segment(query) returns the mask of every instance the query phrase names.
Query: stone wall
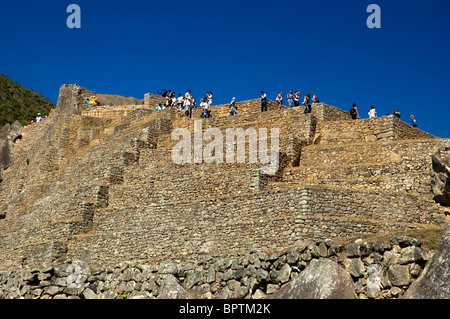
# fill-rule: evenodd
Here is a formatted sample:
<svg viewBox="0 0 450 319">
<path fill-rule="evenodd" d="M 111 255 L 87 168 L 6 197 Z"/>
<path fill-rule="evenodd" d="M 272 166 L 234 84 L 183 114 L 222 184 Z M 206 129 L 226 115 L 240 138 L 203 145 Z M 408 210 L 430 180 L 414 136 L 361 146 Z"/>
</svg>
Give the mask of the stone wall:
<svg viewBox="0 0 450 319">
<path fill-rule="evenodd" d="M 321 122 L 316 135 L 314 144 L 342 144 L 368 142 L 416 139 L 431 139 L 435 137 L 430 134 L 413 127 L 391 115 L 370 119 L 365 119 L 345 121 L 340 120 L 334 121 Z"/>
<path fill-rule="evenodd" d="M 201 246 L 207 242 L 213 242 L 218 251 L 235 254 L 246 249 L 250 246 L 259 249 L 266 247 L 281 248 L 290 246 L 300 239 L 311 239 L 348 237 L 352 235 L 377 234 L 382 227 L 384 231 L 399 232 L 413 228 L 422 229 L 426 226 L 437 229 L 443 225 L 442 215 L 438 207 L 413 195 L 403 195 L 386 192 L 367 192 L 319 187 L 302 188 L 229 195 L 216 194 L 213 198 L 189 199 L 156 203 L 145 192 L 132 194 L 127 203 L 104 210 L 94 215 L 93 228 L 97 230 L 97 234 L 78 236 L 69 241 L 68 251 L 73 252 L 73 258 L 80 258 L 88 252 L 89 262 L 116 262 L 118 257 L 127 260 L 135 258 L 159 260 L 173 256 L 175 246 L 179 257 L 193 258 L 199 253 Z M 131 220 L 129 216 L 140 216 Z"/>
<path fill-rule="evenodd" d="M 133 299 L 178 298 L 207 299 L 265 299 L 293 280 L 308 267 L 312 260 L 325 258 L 336 262 L 350 274 L 354 284 L 355 295 L 360 299 L 394 299 L 402 297 L 405 291 L 421 274 L 427 261 L 431 259 L 433 252 L 423 248 L 417 239 L 404 236 L 395 236 L 388 242 L 369 242 L 351 243 L 339 245 L 330 239 L 316 242 L 297 242 L 295 246 L 281 251 L 265 252 L 251 249 L 247 253 L 231 257 L 215 256 L 212 247 L 206 245 L 202 248 L 204 255 L 192 262 L 169 261 L 156 264 L 149 264 L 138 262 L 122 262 L 114 265 L 100 264 L 89 264 L 76 260 L 47 267 L 31 269 L 18 269 L 6 272 L 0 272 L 0 298 L 49 299 Z M 171 287 L 172 295 L 165 289 L 165 279 L 174 278 L 176 287 Z"/>
<path fill-rule="evenodd" d="M 163 105 L 165 105 L 166 99 L 163 97 L 158 95 L 150 94 L 152 93 L 148 93 L 144 95 L 144 106 L 153 108 L 154 110 L 160 103 Z"/>
<path fill-rule="evenodd" d="M 404 141 L 400 142 L 388 141 L 381 143 L 356 143 L 345 145 L 319 145 L 309 146 L 302 149 L 302 157 L 301 164 L 307 166 L 354 165 L 366 163 L 388 163 L 403 162 L 407 164 L 417 162 L 423 162 L 425 158 L 427 162 L 431 165 L 431 156 L 439 147 L 450 143 L 450 139 L 432 139 L 430 140 Z"/>
</svg>

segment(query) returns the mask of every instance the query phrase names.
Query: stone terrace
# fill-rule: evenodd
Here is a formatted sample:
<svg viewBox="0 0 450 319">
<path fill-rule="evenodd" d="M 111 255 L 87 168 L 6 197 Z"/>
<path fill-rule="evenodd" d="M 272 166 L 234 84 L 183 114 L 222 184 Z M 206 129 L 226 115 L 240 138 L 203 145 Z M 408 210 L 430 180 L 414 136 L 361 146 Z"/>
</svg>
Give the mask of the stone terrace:
<svg viewBox="0 0 450 319">
<path fill-rule="evenodd" d="M 212 118 L 200 120 L 201 109 L 195 109 L 191 120 L 173 108 L 156 113 L 155 108 L 162 98 L 146 93 L 143 105 L 108 106 L 96 108 L 85 104 L 83 99 L 96 93 L 75 85 L 61 86 L 57 110 L 45 122 L 25 128 L 22 140 L 16 144 L 14 162 L 4 173 L 4 180 L 0 185 L 1 214 L 0 227 L 0 269 L 41 267 L 71 259 L 79 259 L 92 264 L 115 264 L 122 261 L 139 261 L 151 264 L 166 260 L 195 260 L 200 254 L 223 255 L 239 255 L 253 248 L 260 250 L 284 250 L 300 240 L 318 240 L 397 232 L 413 229 L 441 229 L 449 225 L 443 207 L 434 202 L 431 190 L 432 156 L 450 148 L 450 140 L 437 138 L 390 116 L 373 119 L 352 120 L 349 113 L 323 103 L 313 105 L 311 114 L 303 115 L 303 107 L 280 109 L 275 102 L 269 100 L 267 112 L 260 112 L 259 100 L 238 102 L 237 116 L 229 118 L 227 105 L 212 106 Z M 263 163 L 195 163 L 174 164 L 171 155 L 172 149 L 179 142 L 172 139 L 172 132 L 178 128 L 186 128 L 192 134 L 202 125 L 200 132 L 205 133 L 208 128 L 219 128 L 224 135 L 229 128 L 279 129 L 280 164 L 276 174 L 267 175 L 262 171 Z M 269 142 L 271 135 L 266 140 L 258 135 L 258 142 Z M 245 147 L 246 159 L 253 153 Z M 210 141 L 202 141 L 203 149 Z"/>
</svg>

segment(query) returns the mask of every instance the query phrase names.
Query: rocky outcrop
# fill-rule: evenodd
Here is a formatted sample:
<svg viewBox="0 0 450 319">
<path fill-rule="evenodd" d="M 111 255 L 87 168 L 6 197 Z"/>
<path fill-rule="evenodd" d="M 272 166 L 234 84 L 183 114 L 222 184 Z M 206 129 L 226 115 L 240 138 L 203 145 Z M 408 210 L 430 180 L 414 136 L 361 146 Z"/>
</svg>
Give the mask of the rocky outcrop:
<svg viewBox="0 0 450 319">
<path fill-rule="evenodd" d="M 449 163 L 443 159 L 437 156 L 432 156 L 432 165 L 433 169 L 432 171 L 431 186 L 434 200 L 442 205 L 446 206 L 450 206 L 450 170 Z"/>
<path fill-rule="evenodd" d="M 22 138 L 22 132 L 23 126 L 16 120 L 12 125 L 8 124 L 3 127 L 0 131 L 0 170 L 6 170 L 11 164 L 13 160 L 13 153 L 12 149 L 13 145 L 17 140 Z M 0 183 L 2 179 L 2 172 L 0 172 Z"/>
<path fill-rule="evenodd" d="M 443 237 L 442 241 L 435 254 L 432 258 L 430 263 L 427 265 L 422 274 L 408 289 L 403 297 L 405 299 L 450 299 L 450 227 Z"/>
</svg>

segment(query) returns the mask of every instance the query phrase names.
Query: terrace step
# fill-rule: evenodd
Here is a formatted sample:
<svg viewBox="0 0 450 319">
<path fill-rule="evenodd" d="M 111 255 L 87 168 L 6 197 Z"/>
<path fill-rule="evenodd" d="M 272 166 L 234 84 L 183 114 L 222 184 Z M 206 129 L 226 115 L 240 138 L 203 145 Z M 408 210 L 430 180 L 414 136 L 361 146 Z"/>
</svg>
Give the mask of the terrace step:
<svg viewBox="0 0 450 319">
<path fill-rule="evenodd" d="M 302 148 L 301 154 L 300 165 L 304 167 L 321 166 L 345 166 L 363 164 L 380 164 L 396 162 L 414 163 L 418 157 L 420 163 L 424 159 L 429 160 L 431 166 L 431 156 L 440 145 L 442 145 L 442 141 L 438 139 L 426 139 L 428 140 L 403 141 L 391 141 L 364 143 L 358 143 L 338 145 L 310 145 Z"/>
</svg>

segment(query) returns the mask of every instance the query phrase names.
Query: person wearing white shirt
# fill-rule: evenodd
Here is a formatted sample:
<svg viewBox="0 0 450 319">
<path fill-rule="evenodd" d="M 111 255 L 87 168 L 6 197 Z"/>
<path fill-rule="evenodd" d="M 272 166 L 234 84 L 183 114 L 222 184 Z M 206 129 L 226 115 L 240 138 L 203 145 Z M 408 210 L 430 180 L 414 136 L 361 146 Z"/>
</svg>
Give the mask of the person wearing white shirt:
<svg viewBox="0 0 450 319">
<path fill-rule="evenodd" d="M 368 113 L 370 119 L 371 118 L 375 118 L 377 117 L 377 113 L 375 109 L 374 105 L 372 105 Z"/>
</svg>

